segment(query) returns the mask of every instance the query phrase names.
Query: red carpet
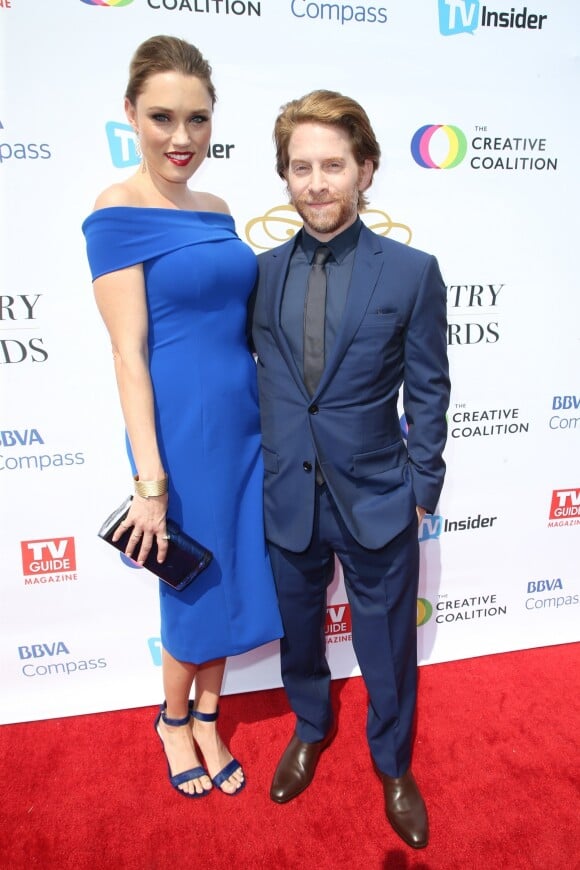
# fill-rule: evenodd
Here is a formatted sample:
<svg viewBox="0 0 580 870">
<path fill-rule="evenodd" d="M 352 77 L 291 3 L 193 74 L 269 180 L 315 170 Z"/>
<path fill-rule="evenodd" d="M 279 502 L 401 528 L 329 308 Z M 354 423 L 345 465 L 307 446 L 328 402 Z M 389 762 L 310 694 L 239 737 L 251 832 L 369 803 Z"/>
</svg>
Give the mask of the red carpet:
<svg viewBox="0 0 580 870">
<path fill-rule="evenodd" d="M 345 868 L 445 870 L 579 870 L 580 858 L 580 643 L 428 666 L 420 668 L 420 702 L 413 769 L 430 808 L 432 835 L 428 849 L 416 853 L 398 840 L 384 819 L 381 784 L 373 773 L 364 735 L 366 697 L 361 678 L 333 682 L 333 694 L 339 714 L 339 735 L 322 757 L 314 784 L 293 803 L 281 807 L 269 801 L 268 790 L 274 767 L 290 735 L 293 722 L 282 690 L 226 697 L 222 704 L 222 734 L 245 765 L 248 787 L 235 799 L 215 792 L 203 800 L 184 800 L 168 786 L 162 749 L 153 731 L 154 707 L 0 727 L 0 747 L 3 759 L 0 859 L 1 868 L 45 868 L 167 870 L 210 868 Z"/>
</svg>

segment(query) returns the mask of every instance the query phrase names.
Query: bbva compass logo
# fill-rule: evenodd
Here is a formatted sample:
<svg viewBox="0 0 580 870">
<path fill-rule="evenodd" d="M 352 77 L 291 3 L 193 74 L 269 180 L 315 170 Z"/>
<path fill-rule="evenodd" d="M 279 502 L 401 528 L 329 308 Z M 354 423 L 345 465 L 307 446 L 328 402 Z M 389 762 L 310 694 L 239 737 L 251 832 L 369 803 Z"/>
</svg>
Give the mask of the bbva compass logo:
<svg viewBox="0 0 580 870">
<path fill-rule="evenodd" d="M 106 7 L 120 7 L 130 5 L 134 0 L 80 0 L 87 5 Z"/>
<path fill-rule="evenodd" d="M 467 140 L 465 135 L 459 127 L 451 125 L 429 124 L 421 127 L 414 133 L 411 143 L 411 152 L 414 160 L 420 167 L 430 169 L 453 169 L 463 161 L 467 151 Z"/>
</svg>

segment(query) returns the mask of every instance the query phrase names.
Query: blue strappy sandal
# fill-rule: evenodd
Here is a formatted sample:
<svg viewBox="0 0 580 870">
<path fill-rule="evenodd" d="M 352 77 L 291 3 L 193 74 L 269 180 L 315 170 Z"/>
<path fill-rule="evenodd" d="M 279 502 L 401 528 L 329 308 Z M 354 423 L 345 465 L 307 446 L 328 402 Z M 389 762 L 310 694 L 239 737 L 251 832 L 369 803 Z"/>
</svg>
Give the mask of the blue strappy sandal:
<svg viewBox="0 0 580 870">
<path fill-rule="evenodd" d="M 246 780 L 245 775 L 235 792 L 225 792 L 221 789 L 221 785 L 228 780 L 235 771 L 242 768 L 241 764 L 237 759 L 233 758 L 221 771 L 219 771 L 214 777 L 210 777 L 214 787 L 227 796 L 236 796 L 242 791 L 246 784 Z M 215 713 L 203 713 L 197 710 L 192 705 L 190 715 L 197 720 L 205 722 L 214 722 L 218 719 L 219 713 L 219 706 Z"/>
<path fill-rule="evenodd" d="M 172 775 L 170 766 L 168 760 L 168 772 L 171 785 L 177 791 L 184 797 L 193 798 L 205 797 L 210 793 L 211 789 L 205 789 L 201 792 L 187 792 L 180 789 L 180 785 L 193 779 L 199 778 L 203 776 L 208 776 L 208 772 L 204 767 L 200 766 Z M 172 719 L 166 716 L 166 701 L 163 702 L 154 723 L 154 727 L 165 751 L 164 743 L 158 731 L 158 726 L 161 718 L 166 725 L 173 727 L 179 727 L 188 725 L 193 714 L 193 702 L 189 701 L 189 711 L 186 717 L 179 719 Z"/>
</svg>

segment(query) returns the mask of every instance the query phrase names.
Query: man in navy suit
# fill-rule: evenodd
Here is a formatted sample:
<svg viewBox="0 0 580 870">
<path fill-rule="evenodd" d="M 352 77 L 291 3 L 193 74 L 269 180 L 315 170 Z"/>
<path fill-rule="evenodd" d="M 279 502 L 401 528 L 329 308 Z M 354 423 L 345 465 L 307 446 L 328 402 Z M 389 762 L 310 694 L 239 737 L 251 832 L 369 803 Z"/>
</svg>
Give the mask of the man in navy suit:
<svg viewBox="0 0 580 870">
<path fill-rule="evenodd" d="M 425 512 L 434 512 L 443 483 L 449 382 L 446 347 L 446 292 L 435 257 L 372 233 L 357 214 L 367 204 L 364 195 L 379 164 L 380 149 L 366 113 L 357 102 L 332 91 L 316 91 L 284 106 L 275 124 L 278 173 L 286 182 L 291 200 L 305 226 L 290 241 L 260 256 L 258 284 L 253 304 L 253 338 L 257 357 L 263 436 L 265 526 L 285 631 L 281 646 L 282 679 L 297 720 L 295 732 L 275 772 L 270 795 L 275 802 L 289 802 L 311 784 L 321 752 L 328 746 L 335 732 L 330 696 L 330 673 L 325 654 L 326 590 L 334 575 L 335 554 L 341 562 L 352 616 L 353 645 L 369 695 L 367 736 L 371 754 L 383 784 L 387 818 L 398 835 L 415 849 L 428 844 L 428 813 L 410 768 L 417 679 L 416 619 L 419 567 L 418 526 Z M 407 444 L 402 437 L 397 404 L 400 387 L 408 428 Z M 319 302 L 309 302 L 311 274 L 317 273 L 312 290 Z"/>
</svg>

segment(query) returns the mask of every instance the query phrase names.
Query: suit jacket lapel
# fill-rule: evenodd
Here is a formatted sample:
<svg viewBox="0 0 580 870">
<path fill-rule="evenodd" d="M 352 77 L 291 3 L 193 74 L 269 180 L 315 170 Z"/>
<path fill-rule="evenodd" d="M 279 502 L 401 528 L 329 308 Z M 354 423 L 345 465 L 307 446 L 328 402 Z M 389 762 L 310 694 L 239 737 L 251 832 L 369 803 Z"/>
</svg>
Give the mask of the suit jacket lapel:
<svg viewBox="0 0 580 870">
<path fill-rule="evenodd" d="M 304 396 L 308 399 L 309 395 L 297 366 L 291 349 L 287 339 L 281 327 L 281 308 L 285 282 L 289 266 L 289 262 L 294 249 L 294 239 L 287 243 L 273 250 L 262 279 L 267 290 L 268 308 L 268 322 L 271 326 L 273 336 L 277 343 L 281 353 L 292 375 Z"/>
</svg>

